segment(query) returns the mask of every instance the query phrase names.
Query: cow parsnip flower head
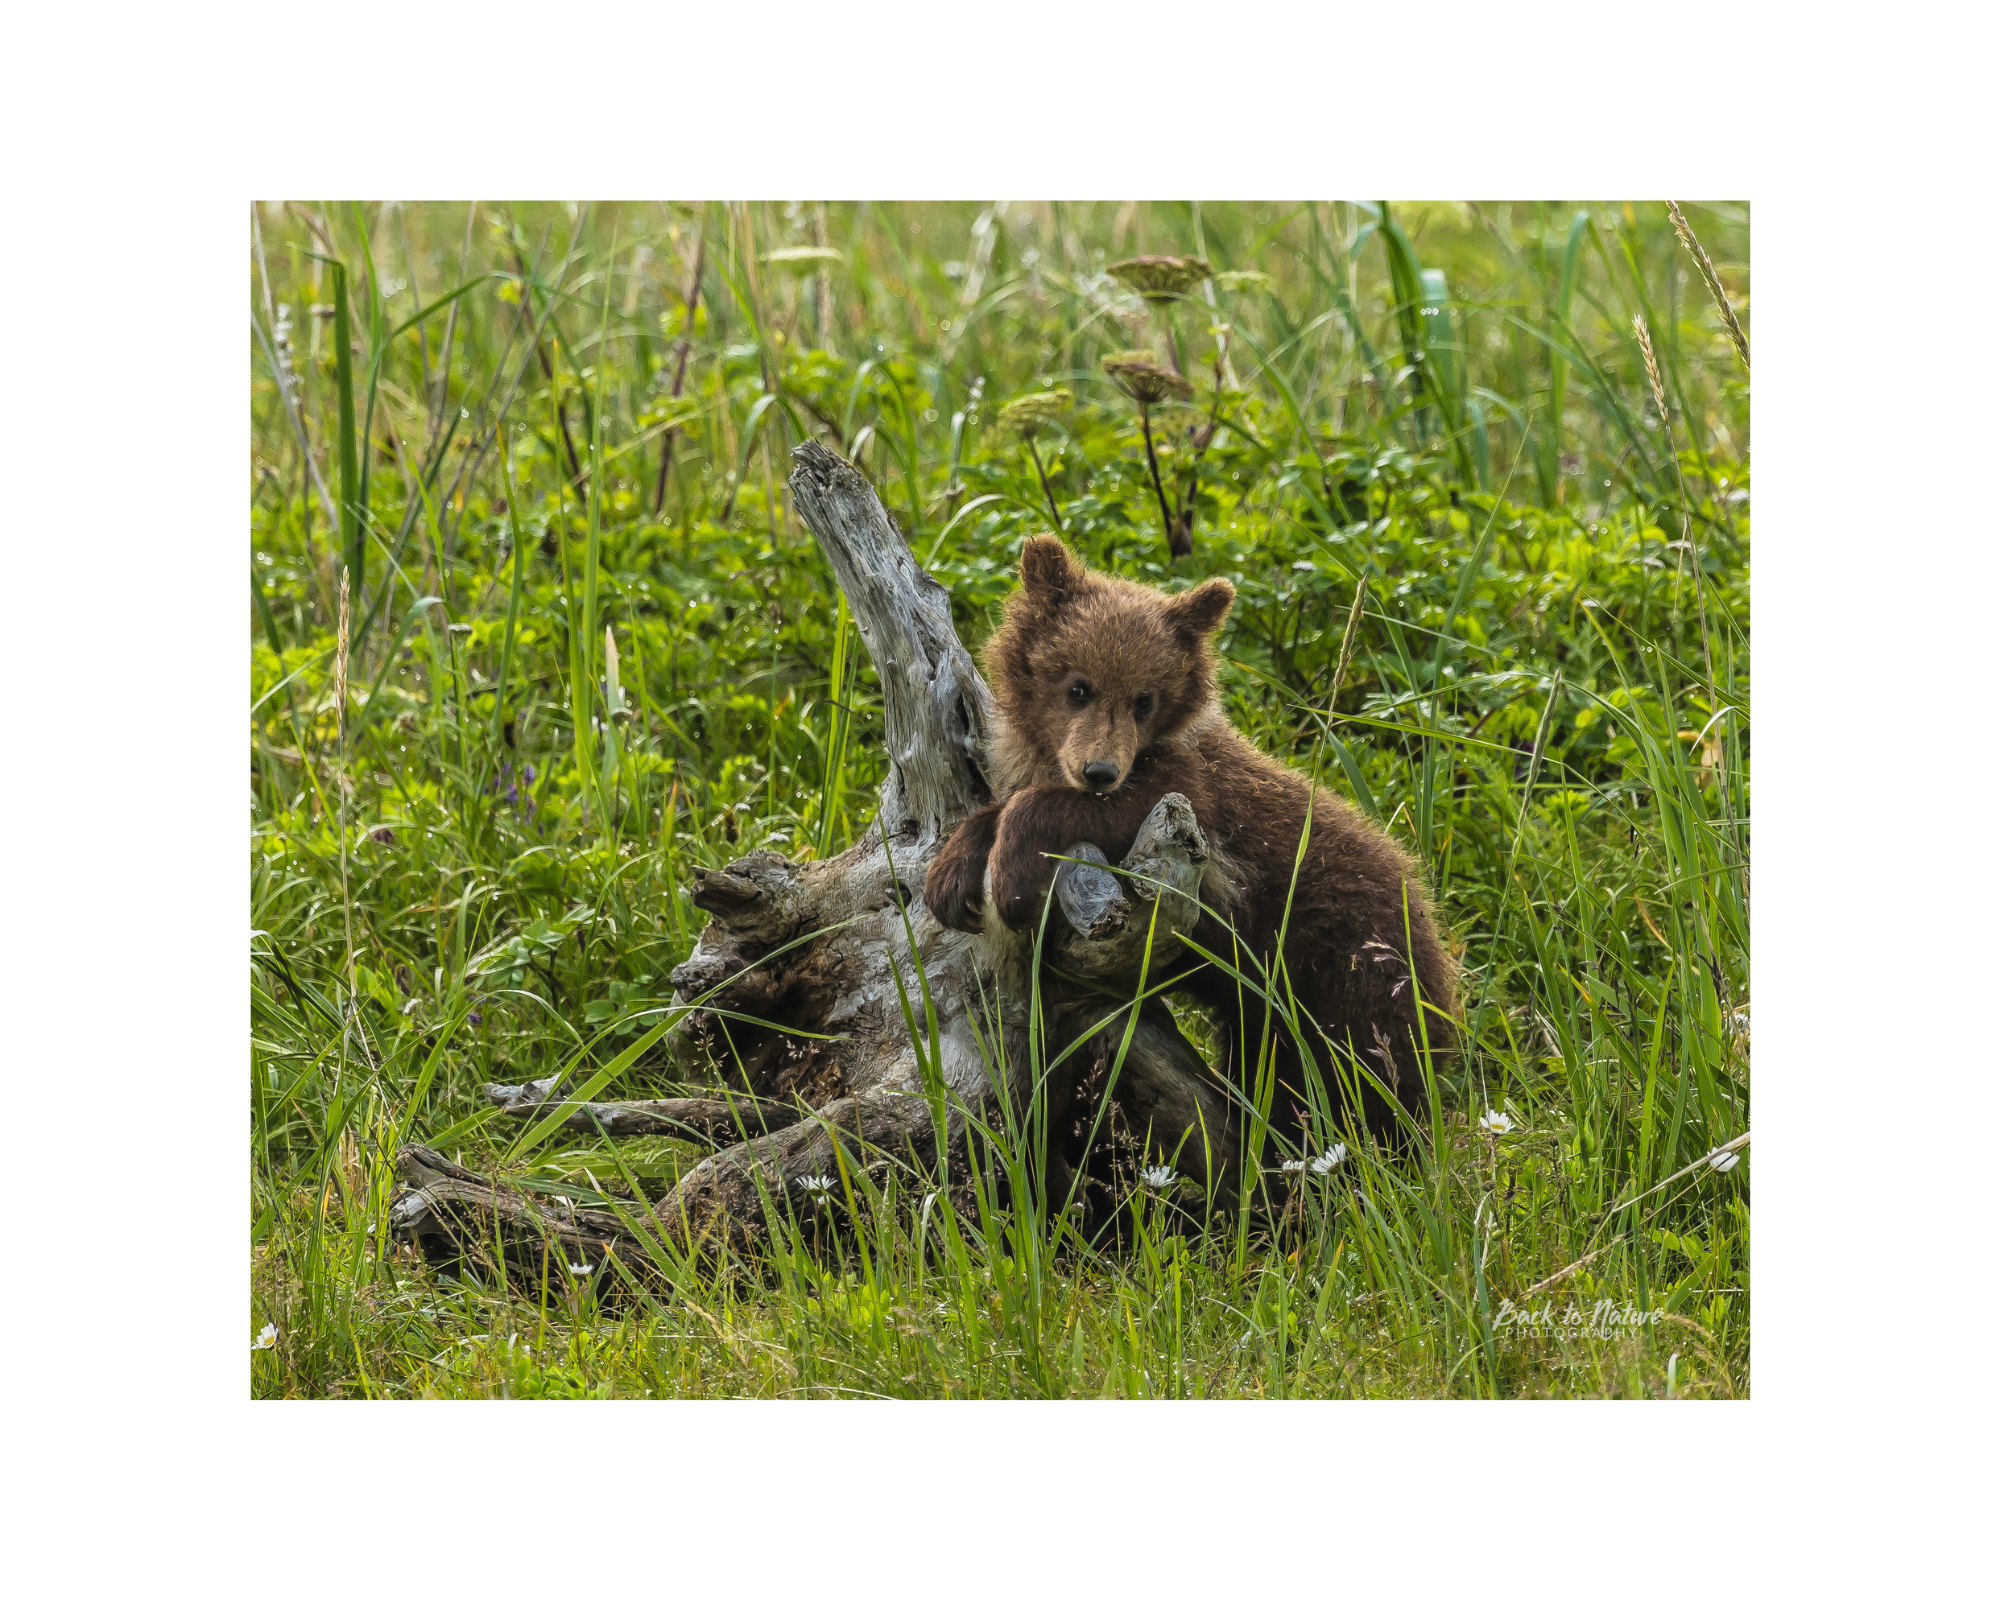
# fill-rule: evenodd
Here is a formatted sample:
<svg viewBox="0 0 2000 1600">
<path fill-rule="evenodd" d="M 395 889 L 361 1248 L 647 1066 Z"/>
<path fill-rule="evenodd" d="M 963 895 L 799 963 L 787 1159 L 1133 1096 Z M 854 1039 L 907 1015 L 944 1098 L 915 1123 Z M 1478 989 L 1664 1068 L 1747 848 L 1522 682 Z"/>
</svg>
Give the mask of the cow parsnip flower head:
<svg viewBox="0 0 2000 1600">
<path fill-rule="evenodd" d="M 824 246 L 799 246 L 775 249 L 764 253 L 759 259 L 765 264 L 799 277 L 809 276 L 822 268 L 839 264 L 845 259 L 839 250 Z"/>
<path fill-rule="evenodd" d="M 1212 276 L 1210 264 L 1200 257 L 1150 256 L 1132 258 L 1111 264 L 1105 270 L 1108 275 L 1138 293 L 1150 303 L 1162 303 L 1183 296 L 1196 285 Z"/>
<path fill-rule="evenodd" d="M 1168 399 L 1188 400 L 1193 394 L 1192 386 L 1179 374 L 1153 361 L 1149 352 L 1135 350 L 1116 352 L 1103 358 L 1102 368 L 1122 392 L 1139 404 L 1149 406 Z"/>
<path fill-rule="evenodd" d="M 1065 387 L 1041 391 L 1029 391 L 1001 406 L 995 421 L 995 430 L 1028 440 L 1035 437 L 1042 427 L 1067 413 L 1072 403 L 1072 392 Z"/>
</svg>

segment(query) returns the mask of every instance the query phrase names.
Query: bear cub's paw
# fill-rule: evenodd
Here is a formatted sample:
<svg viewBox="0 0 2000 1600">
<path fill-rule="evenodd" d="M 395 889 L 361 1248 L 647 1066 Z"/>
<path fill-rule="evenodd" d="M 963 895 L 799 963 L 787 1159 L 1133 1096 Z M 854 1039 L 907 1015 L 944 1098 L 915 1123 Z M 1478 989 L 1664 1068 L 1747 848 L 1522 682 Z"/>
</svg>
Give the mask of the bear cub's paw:
<svg viewBox="0 0 2000 1600">
<path fill-rule="evenodd" d="M 978 838 L 979 830 L 963 826 L 948 839 L 930 865 L 925 879 L 924 898 L 931 912 L 943 926 L 967 933 L 980 933 L 983 927 L 981 911 L 984 899 L 984 879 L 991 838 Z"/>
<path fill-rule="evenodd" d="M 1056 863 L 1048 856 L 1032 848 L 1018 847 L 1004 850 L 994 858 L 992 873 L 995 908 L 1006 927 L 1016 932 L 1036 926 L 1041 919 L 1044 903 L 1055 873 Z"/>
</svg>

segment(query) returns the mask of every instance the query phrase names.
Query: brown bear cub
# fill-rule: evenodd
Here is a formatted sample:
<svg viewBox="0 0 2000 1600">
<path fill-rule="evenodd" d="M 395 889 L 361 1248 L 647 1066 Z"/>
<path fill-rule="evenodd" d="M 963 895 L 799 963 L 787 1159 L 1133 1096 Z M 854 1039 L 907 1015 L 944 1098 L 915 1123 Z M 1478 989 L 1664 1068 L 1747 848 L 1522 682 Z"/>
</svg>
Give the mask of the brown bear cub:
<svg viewBox="0 0 2000 1600">
<path fill-rule="evenodd" d="M 1189 800 L 1211 850 L 1193 942 L 1255 978 L 1259 961 L 1270 971 L 1284 929 L 1284 967 L 1306 1025 L 1314 1069 L 1328 1088 L 1323 1101 L 1338 1111 L 1348 1050 L 1407 1108 L 1422 1104 L 1421 1041 L 1440 1056 L 1453 1045 L 1457 981 L 1417 866 L 1384 832 L 1350 805 L 1258 751 L 1228 724 L 1218 702 L 1210 642 L 1234 600 L 1233 585 L 1215 577 L 1175 597 L 1088 571 L 1051 535 L 1024 544 L 1020 585 L 983 657 L 1001 711 L 996 779 L 1006 798 L 974 813 L 953 833 L 929 868 L 924 899 L 941 923 L 969 932 L 980 931 L 989 855 L 995 914 L 1012 930 L 1038 923 L 1056 866 L 1047 854 L 1091 842 L 1115 863 L 1127 854 L 1144 819 L 1164 795 L 1178 791 Z M 1211 1011 L 1230 1071 L 1242 1038 L 1253 1056 L 1265 1031 L 1264 1003 L 1225 970 L 1182 948 L 1183 987 Z M 1290 1030 L 1273 1021 L 1278 1082 L 1273 1123 L 1296 1138 L 1306 1125 L 1305 1069 Z M 1395 1113 L 1378 1092 L 1366 1088 L 1359 1111 L 1378 1134 L 1392 1131 Z M 1296 859 L 1310 799 L 1313 823 L 1304 859 Z M 1342 1050 L 1342 1072 L 1327 1072 L 1327 1041 Z"/>
</svg>

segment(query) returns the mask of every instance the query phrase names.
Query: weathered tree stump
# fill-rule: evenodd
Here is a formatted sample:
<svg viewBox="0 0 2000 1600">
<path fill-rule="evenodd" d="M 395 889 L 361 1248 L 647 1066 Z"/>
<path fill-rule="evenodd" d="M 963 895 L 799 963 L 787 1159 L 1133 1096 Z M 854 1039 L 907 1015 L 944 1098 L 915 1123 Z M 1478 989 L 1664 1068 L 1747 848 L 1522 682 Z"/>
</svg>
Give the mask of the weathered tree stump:
<svg viewBox="0 0 2000 1600">
<path fill-rule="evenodd" d="M 952 625 L 948 593 L 922 570 L 865 478 L 839 457 L 810 441 L 793 452 L 795 502 L 828 557 L 879 673 L 889 767 L 870 834 L 839 857 L 801 864 L 758 850 L 718 871 L 698 871 L 692 899 L 711 919 L 670 983 L 690 1011 L 676 1033 L 684 1059 L 707 1060 L 718 1085 L 681 1099 L 591 1104 L 561 1101 L 555 1079 L 488 1090 L 512 1114 L 563 1117 L 569 1127 L 611 1135 L 666 1134 L 718 1144 L 655 1208 L 651 1223 L 685 1246 L 722 1235 L 742 1244 L 761 1234 L 767 1200 L 837 1171 L 836 1139 L 852 1164 L 886 1162 L 935 1173 L 941 1156 L 960 1182 L 979 1127 L 1000 1128 L 1003 1095 L 1017 1113 L 1027 1105 L 1036 1054 L 1029 1037 L 1033 939 L 997 927 L 975 936 L 940 926 L 920 893 L 930 861 L 951 829 L 995 792 L 987 757 L 994 702 Z M 1105 1065 L 1124 1039 L 1150 941 L 1151 983 L 1181 954 L 1207 849 L 1186 799 L 1168 795 L 1149 818 L 1117 875 L 1087 846 L 1059 870 L 1044 946 L 1042 1062 L 1085 1040 L 1043 1087 L 1051 1121 L 1094 1118 L 1097 1104 L 1065 1103 L 1086 1082 L 1105 1087 Z M 1142 1005 L 1112 1089 L 1126 1130 L 1218 1196 L 1236 1168 L 1236 1124 L 1231 1093 L 1180 1035 L 1170 1011 L 1155 997 Z M 572 1250 L 571 1263 L 611 1256 L 637 1266 L 646 1253 L 603 1213 L 560 1214 L 414 1146 L 403 1151 L 392 1225 L 400 1236 L 492 1241 L 525 1230 Z M 1070 1175 L 1059 1155 L 1044 1172 L 1052 1187 Z"/>
</svg>

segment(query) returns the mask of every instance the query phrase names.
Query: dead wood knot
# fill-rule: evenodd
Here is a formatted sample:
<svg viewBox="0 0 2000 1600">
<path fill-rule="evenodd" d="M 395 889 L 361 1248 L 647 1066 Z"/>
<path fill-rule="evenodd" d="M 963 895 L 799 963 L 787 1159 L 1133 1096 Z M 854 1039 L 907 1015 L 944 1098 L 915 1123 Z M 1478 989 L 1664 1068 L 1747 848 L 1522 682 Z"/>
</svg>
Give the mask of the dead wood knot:
<svg viewBox="0 0 2000 1600">
<path fill-rule="evenodd" d="M 696 867 L 693 872 L 697 882 L 689 897 L 697 907 L 715 914 L 721 914 L 753 902 L 761 896 L 762 890 L 754 883 L 728 871 Z"/>
<path fill-rule="evenodd" d="M 808 439 L 794 449 L 793 458 L 795 462 L 794 478 L 804 477 L 816 487 L 823 490 L 831 488 L 840 473 L 844 471 L 865 485 L 865 481 L 852 465 L 814 440 Z"/>
</svg>

